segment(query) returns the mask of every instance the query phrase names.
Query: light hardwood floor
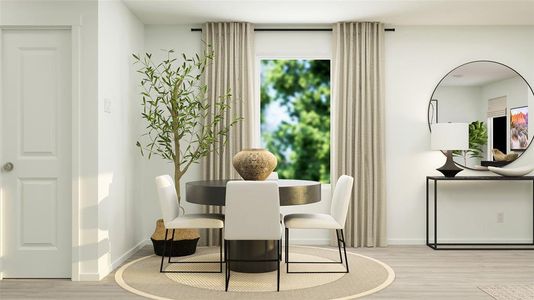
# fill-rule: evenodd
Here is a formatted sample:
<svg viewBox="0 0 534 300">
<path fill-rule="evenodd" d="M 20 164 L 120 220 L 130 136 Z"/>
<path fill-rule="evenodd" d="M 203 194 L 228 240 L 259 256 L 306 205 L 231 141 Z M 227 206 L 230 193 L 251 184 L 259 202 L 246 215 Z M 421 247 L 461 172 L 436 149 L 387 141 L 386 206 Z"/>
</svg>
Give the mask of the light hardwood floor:
<svg viewBox="0 0 534 300">
<path fill-rule="evenodd" d="M 352 251 L 378 259 L 390 265 L 396 273 L 396 280 L 387 288 L 364 299 L 494 299 L 480 290 L 478 286 L 494 284 L 534 284 L 534 251 L 435 251 L 423 246 L 391 246 L 386 248 L 368 249 L 349 249 Z M 114 281 L 114 273 L 98 282 L 72 282 L 68 280 L 39 280 L 5 279 L 0 282 L 0 299 L 137 299 L 142 298 L 122 290 Z M 151 254 L 152 248 L 147 246 L 134 255 L 131 259 Z"/>
</svg>

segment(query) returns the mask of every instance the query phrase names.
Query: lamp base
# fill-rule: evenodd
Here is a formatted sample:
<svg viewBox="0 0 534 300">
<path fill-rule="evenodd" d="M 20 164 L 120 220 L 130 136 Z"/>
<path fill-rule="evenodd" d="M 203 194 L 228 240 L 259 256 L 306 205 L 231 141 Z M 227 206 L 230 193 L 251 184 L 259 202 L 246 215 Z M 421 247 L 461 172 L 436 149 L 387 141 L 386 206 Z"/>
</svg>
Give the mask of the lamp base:
<svg viewBox="0 0 534 300">
<path fill-rule="evenodd" d="M 464 169 L 460 168 L 454 163 L 451 150 L 445 152 L 447 159 L 444 165 L 436 170 L 440 171 L 445 177 L 455 177 L 455 175 L 463 170 Z"/>
</svg>

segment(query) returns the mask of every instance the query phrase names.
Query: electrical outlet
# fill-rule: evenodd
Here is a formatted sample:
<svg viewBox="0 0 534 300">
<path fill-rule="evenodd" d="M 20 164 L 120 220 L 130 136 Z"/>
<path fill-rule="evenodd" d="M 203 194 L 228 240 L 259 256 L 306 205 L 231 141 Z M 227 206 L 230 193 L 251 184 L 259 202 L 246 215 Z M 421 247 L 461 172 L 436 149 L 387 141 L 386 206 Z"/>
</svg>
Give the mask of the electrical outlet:
<svg viewBox="0 0 534 300">
<path fill-rule="evenodd" d="M 499 212 L 497 215 L 497 223 L 504 223 L 504 214 L 503 212 Z"/>
</svg>

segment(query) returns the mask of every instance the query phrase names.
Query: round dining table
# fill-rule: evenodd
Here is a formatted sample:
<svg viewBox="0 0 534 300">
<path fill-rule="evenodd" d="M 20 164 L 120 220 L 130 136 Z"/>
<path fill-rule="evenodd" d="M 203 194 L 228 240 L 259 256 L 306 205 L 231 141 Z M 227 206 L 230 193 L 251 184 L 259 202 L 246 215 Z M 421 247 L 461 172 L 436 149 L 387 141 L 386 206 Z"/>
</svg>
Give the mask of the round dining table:
<svg viewBox="0 0 534 300">
<path fill-rule="evenodd" d="M 285 179 L 272 180 L 277 182 L 279 186 L 280 205 L 284 206 L 301 205 L 315 203 L 321 201 L 321 183 L 316 181 Z M 229 180 L 206 180 L 204 181 L 195 181 L 186 183 L 186 201 L 192 203 L 204 205 L 225 206 L 226 184 Z M 276 245 L 275 241 L 256 240 L 240 240 L 236 241 L 229 241 L 232 249 L 232 258 L 244 260 L 263 260 L 276 258 Z M 249 273 L 257 273 L 275 271 L 277 268 L 277 262 L 236 262 L 231 264 L 231 269 L 235 271 Z"/>
</svg>

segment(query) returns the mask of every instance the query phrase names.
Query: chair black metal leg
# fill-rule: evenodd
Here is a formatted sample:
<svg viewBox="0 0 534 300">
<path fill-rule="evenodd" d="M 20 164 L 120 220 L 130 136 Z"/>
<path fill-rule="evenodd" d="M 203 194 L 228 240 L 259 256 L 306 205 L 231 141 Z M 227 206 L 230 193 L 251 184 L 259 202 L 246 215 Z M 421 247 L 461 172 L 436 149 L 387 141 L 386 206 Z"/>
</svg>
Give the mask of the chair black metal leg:
<svg viewBox="0 0 534 300">
<path fill-rule="evenodd" d="M 229 267 L 230 263 L 229 261 L 225 259 L 226 260 L 225 275 L 225 291 L 228 291 L 229 279 L 228 275 L 229 271 Z M 228 244 L 225 239 L 224 243 L 225 249 L 225 256 L 227 259 L 228 255 Z"/>
<path fill-rule="evenodd" d="M 277 292 L 279 292 L 280 288 L 280 259 L 278 259 L 277 264 Z M 280 258 L 281 252 L 281 240 L 278 240 L 278 248 L 277 246 L 278 251 L 278 255 Z"/>
<path fill-rule="evenodd" d="M 343 245 L 344 254 L 345 258 L 346 268 L 346 272 L 349 273 L 349 265 L 347 257 L 346 249 L 346 245 L 344 237 L 343 230 L 341 229 L 340 231 L 342 239 Z"/>
<path fill-rule="evenodd" d="M 175 233 L 175 229 L 173 229 L 172 232 L 171 240 L 169 250 L 170 254 L 168 259 L 168 263 L 171 263 L 172 249 L 172 245 L 173 245 L 172 241 L 174 240 Z"/>
<path fill-rule="evenodd" d="M 223 240 L 224 252 L 224 261 L 226 264 L 227 260 L 227 250 L 226 245 L 227 243 L 225 239 Z"/>
<path fill-rule="evenodd" d="M 286 272 L 289 273 L 289 229 L 287 228 L 285 228 L 286 241 L 285 250 L 285 256 L 286 268 Z"/>
<path fill-rule="evenodd" d="M 230 270 L 228 265 L 226 265 L 225 285 L 225 289 L 226 293 L 228 291 L 229 283 L 229 274 Z"/>
<path fill-rule="evenodd" d="M 168 230 L 167 228 L 165 232 L 165 237 L 163 245 L 163 251 L 161 260 L 160 269 L 160 273 L 164 272 L 163 271 L 163 264 L 165 256 L 166 246 L 167 242 Z"/>
<path fill-rule="evenodd" d="M 338 249 L 340 261 L 342 264 L 343 262 L 341 247 L 341 242 L 339 233 L 338 229 L 336 229 L 336 232 L 337 242 Z"/>
<path fill-rule="evenodd" d="M 223 251 L 222 247 L 223 247 L 222 233 L 222 229 L 223 228 L 219 229 L 219 234 L 220 246 L 219 244 L 220 251 L 220 255 L 219 259 L 220 263 L 220 271 L 222 274 L 223 260 Z"/>
<path fill-rule="evenodd" d="M 287 262 L 287 254 L 288 238 L 288 230 L 286 227 L 284 233 L 285 238 L 284 253 L 284 262 Z"/>
<path fill-rule="evenodd" d="M 289 258 L 289 247 L 288 249 L 289 241 L 289 230 L 290 229 L 286 228 L 286 271 L 288 274 L 295 273 L 349 273 L 349 268 L 347 255 L 346 250 L 346 245 L 344 237 L 343 230 L 341 229 L 336 229 L 336 234 L 337 240 L 338 250 L 340 261 L 327 261 L 329 262 L 321 261 L 299 261 L 291 262 Z M 289 264 L 340 264 L 346 267 L 346 271 L 289 271 Z M 343 246 L 344 256 L 343 260 L 343 254 L 341 250 L 341 246 Z"/>
<path fill-rule="evenodd" d="M 233 258 L 231 254 L 231 244 L 229 240 L 224 239 L 224 248 L 226 260 L 225 275 L 225 291 L 228 291 L 231 277 L 231 262 L 240 262 L 245 263 L 243 262 L 251 263 L 255 262 L 264 263 L 269 262 L 277 264 L 277 276 L 276 280 L 277 284 L 277 293 L 280 289 L 280 269 L 281 259 L 280 259 L 282 248 L 282 238 L 273 241 L 277 242 L 275 246 L 276 248 L 276 256 L 268 259 L 245 259 Z"/>
<path fill-rule="evenodd" d="M 169 254 L 168 263 L 171 264 L 219 264 L 219 271 L 197 271 L 189 270 L 179 271 L 163 270 L 163 266 L 165 255 L 167 248 L 167 243 L 172 242 L 168 252 L 172 253 L 172 243 L 176 229 L 172 229 L 172 236 L 170 240 L 168 240 L 168 236 L 171 230 L 170 229 L 166 229 L 164 245 L 163 246 L 164 255 L 162 255 L 162 259 L 160 267 L 160 273 L 222 273 L 223 255 L 222 229 L 219 229 L 219 236 L 221 243 L 219 246 L 219 259 L 211 261 L 171 261 L 172 256 Z"/>
<path fill-rule="evenodd" d="M 227 250 L 227 260 L 226 264 L 227 270 L 227 277 L 226 282 L 225 291 L 228 291 L 231 274 L 231 248 L 230 243 L 227 242 L 226 244 Z"/>
<path fill-rule="evenodd" d="M 282 259 L 282 244 L 281 242 L 277 245 L 279 246 L 278 249 L 278 258 L 280 262 Z"/>
</svg>

